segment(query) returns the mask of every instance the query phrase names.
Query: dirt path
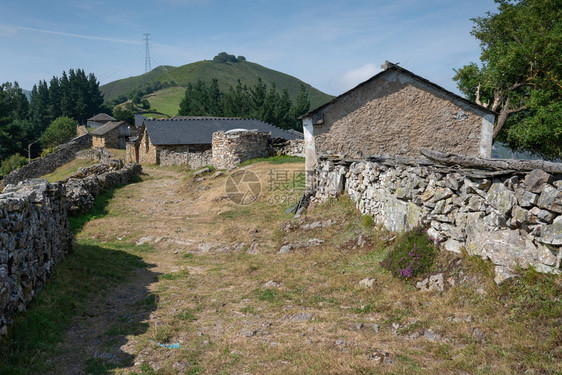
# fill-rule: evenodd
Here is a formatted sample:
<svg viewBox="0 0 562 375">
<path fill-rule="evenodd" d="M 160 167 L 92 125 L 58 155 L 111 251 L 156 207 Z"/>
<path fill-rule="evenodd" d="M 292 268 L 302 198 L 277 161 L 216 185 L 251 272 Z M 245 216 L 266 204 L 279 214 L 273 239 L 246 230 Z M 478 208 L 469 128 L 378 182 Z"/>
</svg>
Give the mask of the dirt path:
<svg viewBox="0 0 562 375">
<path fill-rule="evenodd" d="M 90 303 L 83 315 L 74 319 L 61 346 L 62 356 L 51 359 L 56 365 L 56 374 L 102 374 L 106 373 L 167 374 L 296 374 L 446 373 L 457 374 L 484 373 L 507 374 L 529 369 L 552 366 L 549 352 L 557 344 L 541 339 L 549 329 L 537 325 L 531 330 L 527 321 L 507 321 L 511 311 L 481 284 L 458 285 L 439 294 L 421 293 L 410 285 L 394 278 L 378 266 L 393 235 L 362 225 L 361 218 L 345 198 L 316 208 L 303 219 L 294 219 L 284 211 L 299 194 L 301 185 L 295 182 L 303 168 L 302 163 L 275 165 L 261 163 L 244 168 L 259 178 L 261 188 L 258 201 L 238 206 L 224 190 L 231 173 L 213 176 L 212 172 L 195 179 L 172 169 L 146 167 L 143 181 L 117 190 L 108 207 L 108 216 L 88 222 L 79 235 L 79 239 L 92 239 L 101 246 L 105 243 L 130 244 L 123 250 L 143 259 L 147 267 L 136 269 L 132 276 Z M 531 355 L 518 354 L 518 348 L 525 347 Z"/>
</svg>

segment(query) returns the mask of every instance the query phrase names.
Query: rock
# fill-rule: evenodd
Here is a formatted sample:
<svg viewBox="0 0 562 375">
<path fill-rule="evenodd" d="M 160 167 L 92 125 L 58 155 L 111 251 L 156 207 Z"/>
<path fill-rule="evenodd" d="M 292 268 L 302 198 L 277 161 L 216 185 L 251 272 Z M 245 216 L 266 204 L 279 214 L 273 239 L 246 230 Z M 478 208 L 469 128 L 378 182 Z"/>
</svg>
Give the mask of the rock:
<svg viewBox="0 0 562 375">
<path fill-rule="evenodd" d="M 278 283 L 273 280 L 270 280 L 268 281 L 262 285 L 263 287 L 268 288 L 279 288 L 283 286 L 285 284 L 281 283 Z"/>
<path fill-rule="evenodd" d="M 539 222 L 550 223 L 553 221 L 554 215 L 549 211 L 541 209 L 538 207 L 533 207 L 530 211 L 529 209 L 529 214 L 528 221 L 531 223 L 535 223 Z"/>
<path fill-rule="evenodd" d="M 562 244 L 562 215 L 550 225 L 544 226 L 542 229 L 542 235 L 537 240 L 545 244 L 554 245 L 558 246 Z"/>
<path fill-rule="evenodd" d="M 518 197 L 519 205 L 522 207 L 531 207 L 537 203 L 538 199 L 538 195 L 528 191 L 523 191 L 521 195 L 519 196 Z"/>
<path fill-rule="evenodd" d="M 302 322 L 310 320 L 313 318 L 313 314 L 311 313 L 298 313 L 293 315 L 287 320 L 289 320 L 295 322 Z"/>
<path fill-rule="evenodd" d="M 544 186 L 552 181 L 552 176 L 544 171 L 539 169 L 535 169 L 527 174 L 527 175 L 523 181 L 523 183 L 526 187 L 526 191 L 527 190 L 533 193 L 540 193 L 543 189 Z"/>
<path fill-rule="evenodd" d="M 364 328 L 364 324 L 362 323 L 352 323 L 348 325 L 349 330 L 356 332 L 360 331 Z"/>
<path fill-rule="evenodd" d="M 501 215 L 506 216 L 508 215 L 512 208 L 517 202 L 515 194 L 507 188 L 504 184 L 500 183 L 493 183 L 488 192 L 486 199 L 486 203 L 497 209 Z"/>
<path fill-rule="evenodd" d="M 540 207 L 557 213 L 562 215 L 562 191 L 559 190 L 549 185 L 545 185 L 539 197 L 537 204 Z"/>
<path fill-rule="evenodd" d="M 390 364 L 394 362 L 391 358 L 389 353 L 380 349 L 376 348 L 372 352 L 368 354 L 368 360 L 371 360 L 377 363 L 384 364 Z"/>
<path fill-rule="evenodd" d="M 425 329 L 424 332 L 423 336 L 426 340 L 434 342 L 441 341 L 441 336 L 430 329 Z"/>
<path fill-rule="evenodd" d="M 242 330 L 238 333 L 242 336 L 247 337 L 251 337 L 256 336 L 257 330 L 252 330 L 244 329 L 246 330 Z"/>
<path fill-rule="evenodd" d="M 142 237 L 136 242 L 136 246 L 139 246 L 151 241 L 153 238 L 150 236 L 144 236 L 146 237 Z"/>
<path fill-rule="evenodd" d="M 432 291 L 442 292 L 444 289 L 443 278 L 443 274 L 439 273 L 431 276 L 417 283 L 416 284 L 416 288 L 424 292 L 434 292 Z"/>
<path fill-rule="evenodd" d="M 193 175 L 194 178 L 199 176 L 205 173 L 210 172 L 210 169 L 208 167 L 204 167 L 206 168 L 203 168 L 195 172 Z"/>
<path fill-rule="evenodd" d="M 365 278 L 359 282 L 359 285 L 364 288 L 372 288 L 374 284 L 376 281 L 376 279 L 372 278 Z"/>
<path fill-rule="evenodd" d="M 258 246 L 259 246 L 258 243 L 254 243 L 250 245 L 246 251 L 247 254 L 251 254 L 254 255 L 259 253 Z"/>
<path fill-rule="evenodd" d="M 223 173 L 225 172 L 220 171 L 216 171 L 211 177 L 213 179 L 217 178 L 225 174 Z"/>
<path fill-rule="evenodd" d="M 286 254 L 290 253 L 292 249 L 291 246 L 292 245 L 283 245 L 278 252 L 278 254 Z"/>
<path fill-rule="evenodd" d="M 514 277 L 519 276 L 507 267 L 500 266 L 496 266 L 495 269 L 495 274 L 494 281 L 495 281 L 497 285 L 501 285 L 504 282 Z"/>
<path fill-rule="evenodd" d="M 453 196 L 453 193 L 451 189 L 447 188 L 438 187 L 435 191 L 433 198 L 433 202 L 437 202 L 441 200 L 446 199 Z"/>
<path fill-rule="evenodd" d="M 451 238 L 449 238 L 443 245 L 444 248 L 448 251 L 449 251 L 461 254 L 461 250 L 464 246 L 464 243 L 462 243 Z"/>
<path fill-rule="evenodd" d="M 178 361 L 173 364 L 173 369 L 177 371 L 180 374 L 186 373 L 187 369 L 192 365 L 188 362 L 182 361 Z"/>
<path fill-rule="evenodd" d="M 474 328 L 472 331 L 472 336 L 477 340 L 481 342 L 484 341 L 485 337 L 485 336 L 482 331 L 478 328 Z"/>
</svg>

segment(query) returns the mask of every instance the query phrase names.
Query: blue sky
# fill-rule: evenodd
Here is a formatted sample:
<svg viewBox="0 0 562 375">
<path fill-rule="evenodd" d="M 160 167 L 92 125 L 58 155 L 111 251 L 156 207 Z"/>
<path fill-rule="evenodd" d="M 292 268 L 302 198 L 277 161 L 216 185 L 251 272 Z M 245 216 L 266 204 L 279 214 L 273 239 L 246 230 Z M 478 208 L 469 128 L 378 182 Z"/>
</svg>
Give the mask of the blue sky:
<svg viewBox="0 0 562 375">
<path fill-rule="evenodd" d="M 329 94 L 338 95 L 377 73 L 385 59 L 394 62 L 456 93 L 453 69 L 473 61 L 477 62 L 480 54 L 479 44 L 470 34 L 473 25 L 470 19 L 498 9 L 493 0 L 404 0 L 382 1 L 328 0 L 324 1 L 206 0 L 166 0 L 116 1 L 94 0 L 88 1 L 0 0 L 0 83 L 17 80 L 23 88 L 29 89 L 40 80 L 48 80 L 54 75 L 58 76 L 72 68 L 79 68 L 95 74 L 101 84 L 144 73 L 145 65 L 145 50 L 142 33 L 151 33 L 151 68 L 159 65 L 180 65 L 211 58 L 219 52 L 245 56 L 248 60 L 294 76 Z"/>
</svg>

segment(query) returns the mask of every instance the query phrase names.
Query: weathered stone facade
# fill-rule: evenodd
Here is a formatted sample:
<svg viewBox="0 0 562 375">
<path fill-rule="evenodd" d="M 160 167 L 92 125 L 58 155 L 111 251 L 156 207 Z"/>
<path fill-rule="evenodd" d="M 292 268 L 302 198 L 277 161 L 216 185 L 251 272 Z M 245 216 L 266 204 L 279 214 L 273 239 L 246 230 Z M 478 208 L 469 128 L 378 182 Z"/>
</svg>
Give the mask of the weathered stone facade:
<svg viewBox="0 0 562 375">
<path fill-rule="evenodd" d="M 316 163 L 316 155 L 322 152 L 344 154 L 353 157 L 365 157 L 373 155 L 394 155 L 417 158 L 420 148 L 429 148 L 440 151 L 485 157 L 491 157 L 493 123 L 495 119 L 494 113 L 453 94 L 406 70 L 393 65 L 391 67 L 318 109 L 307 114 L 303 119 L 307 165 L 307 170 L 312 170 Z"/>
<path fill-rule="evenodd" d="M 212 165 L 212 151 L 208 150 L 196 152 L 183 151 L 178 151 L 163 149 L 160 153 L 160 165 L 188 165 L 192 169 L 196 169 L 201 168 L 205 166 Z"/>
<path fill-rule="evenodd" d="M 271 145 L 277 155 L 286 155 L 303 157 L 305 156 L 304 151 L 304 139 L 287 140 L 280 138 L 272 138 Z"/>
<path fill-rule="evenodd" d="M 239 131 L 217 132 L 213 133 L 212 154 L 213 166 L 219 169 L 227 169 L 232 168 L 244 161 L 251 159 L 270 156 L 272 154 L 271 139 L 269 133 L 253 131 L 241 130 Z"/>
<path fill-rule="evenodd" d="M 53 271 L 55 264 L 61 260 L 66 254 L 72 250 L 71 244 L 72 236 L 68 222 L 65 189 L 62 184 L 51 184 L 44 180 L 29 180 L 15 187 L 7 188 L 4 194 L 0 194 L 0 219 L 2 226 L 0 237 L 0 335 L 7 333 L 7 326 L 16 313 L 24 310 L 35 295 L 37 290 L 44 284 Z"/>
<path fill-rule="evenodd" d="M 28 179 L 35 178 L 51 173 L 59 167 L 75 159 L 75 154 L 81 150 L 92 147 L 92 138 L 90 134 L 85 134 L 57 147 L 57 150 L 45 156 L 35 160 L 31 163 L 24 166 L 16 170 L 5 176 L 3 182 L 5 186 L 9 184 L 16 184 L 21 181 Z"/>
<path fill-rule="evenodd" d="M 377 223 L 392 231 L 400 232 L 421 225 L 429 226 L 428 234 L 442 245 L 445 250 L 458 252 L 464 247 L 469 254 L 491 259 L 496 268 L 496 281 L 500 282 L 516 268 L 533 266 L 540 272 L 560 273 L 562 238 L 562 175 L 552 175 L 540 170 L 527 171 L 517 170 L 487 170 L 448 167 L 409 159 L 387 158 L 372 158 L 360 161 L 330 159 L 323 156 L 313 174 L 315 193 L 313 201 L 322 201 L 345 191 L 363 214 L 371 215 Z"/>
</svg>

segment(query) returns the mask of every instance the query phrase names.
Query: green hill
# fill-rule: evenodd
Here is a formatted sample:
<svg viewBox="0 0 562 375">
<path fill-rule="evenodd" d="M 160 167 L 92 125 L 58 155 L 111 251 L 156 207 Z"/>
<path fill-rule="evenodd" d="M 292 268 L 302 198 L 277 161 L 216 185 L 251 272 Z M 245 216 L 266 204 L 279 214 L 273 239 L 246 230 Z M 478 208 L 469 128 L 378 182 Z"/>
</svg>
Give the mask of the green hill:
<svg viewBox="0 0 562 375">
<path fill-rule="evenodd" d="M 255 85 L 260 77 L 268 86 L 274 81 L 279 91 L 287 89 L 291 100 L 295 100 L 302 81 L 294 77 L 262 66 L 258 64 L 246 61 L 232 62 L 201 61 L 177 67 L 160 66 L 144 74 L 115 81 L 99 87 L 107 101 L 126 95 L 133 90 L 142 86 L 159 82 L 163 85 L 180 88 L 175 90 L 163 89 L 147 96 L 148 100 L 161 112 L 168 113 L 172 107 L 177 108 L 175 103 L 179 103 L 178 94 L 189 83 L 195 84 L 199 79 L 208 84 L 214 78 L 218 79 L 220 89 L 226 91 L 231 86 L 235 86 L 238 80 L 250 87 Z M 331 100 L 334 97 L 324 93 L 305 83 L 308 91 L 311 104 L 311 108 L 315 108 Z M 162 93 L 166 97 L 160 97 Z M 173 116 L 177 113 L 169 113 Z"/>
</svg>

